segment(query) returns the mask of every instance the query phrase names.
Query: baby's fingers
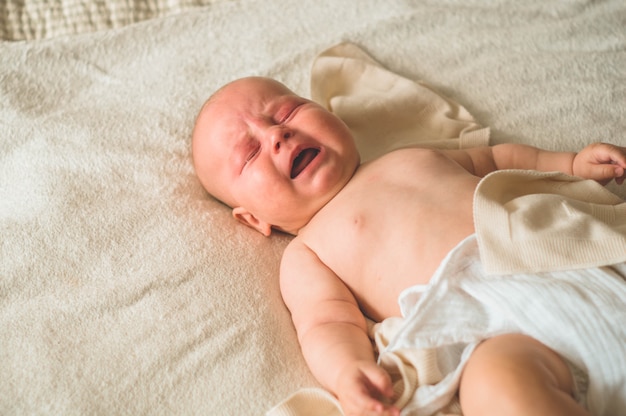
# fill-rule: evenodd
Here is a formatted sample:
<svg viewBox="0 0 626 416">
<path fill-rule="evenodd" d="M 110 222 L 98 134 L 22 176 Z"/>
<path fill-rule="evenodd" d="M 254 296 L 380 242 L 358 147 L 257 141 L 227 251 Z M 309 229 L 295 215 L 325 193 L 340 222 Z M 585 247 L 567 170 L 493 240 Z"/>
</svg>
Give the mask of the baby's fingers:
<svg viewBox="0 0 626 416">
<path fill-rule="evenodd" d="M 369 393 L 371 397 L 375 398 L 376 402 L 373 409 L 377 415 L 386 415 L 395 416 L 400 414 L 399 410 L 395 406 L 383 403 L 393 400 L 394 394 L 393 385 L 390 375 L 385 370 L 378 366 L 374 366 L 363 370 L 369 382 Z"/>
<path fill-rule="evenodd" d="M 371 395 L 370 388 L 362 384 L 359 389 L 351 394 L 349 398 L 340 399 L 344 413 L 348 416 L 399 416 L 400 410 L 391 405 L 387 405 L 377 398 Z"/>
<path fill-rule="evenodd" d="M 344 381 L 342 388 L 337 392 L 345 414 L 350 416 L 357 415 L 397 416 L 401 413 L 396 407 L 385 403 L 385 401 L 392 399 L 394 393 L 390 377 L 387 372 L 373 363 L 362 363 L 355 375 L 353 372 L 353 377 L 347 377 Z"/>
<path fill-rule="evenodd" d="M 615 180 L 618 185 L 622 185 L 626 179 L 626 169 L 622 168 L 621 170 L 621 174 L 619 173 L 619 169 L 616 170 L 616 175 Z"/>
<path fill-rule="evenodd" d="M 624 168 L 620 166 L 611 164 L 601 164 L 599 165 L 589 165 L 586 170 L 587 170 L 585 177 L 589 179 L 595 180 L 604 185 L 605 185 L 613 179 L 615 179 L 619 182 L 623 181 L 624 172 Z"/>
<path fill-rule="evenodd" d="M 605 185 L 612 180 L 615 179 L 618 184 L 622 183 L 626 174 L 626 149 L 616 146 L 602 143 L 599 143 L 589 146 L 579 153 L 574 160 L 573 167 L 573 173 L 578 176 L 588 179 L 596 180 L 598 182 Z"/>
<path fill-rule="evenodd" d="M 597 163 L 610 163 L 618 165 L 622 167 L 626 167 L 626 148 L 607 143 L 597 143 L 589 146 L 590 154 L 593 157 Z"/>
<path fill-rule="evenodd" d="M 370 386 L 371 393 L 376 393 L 379 395 L 388 399 L 392 399 L 394 395 L 393 385 L 389 373 L 380 367 L 375 365 L 369 368 L 363 369 L 364 374 L 369 382 Z"/>
</svg>

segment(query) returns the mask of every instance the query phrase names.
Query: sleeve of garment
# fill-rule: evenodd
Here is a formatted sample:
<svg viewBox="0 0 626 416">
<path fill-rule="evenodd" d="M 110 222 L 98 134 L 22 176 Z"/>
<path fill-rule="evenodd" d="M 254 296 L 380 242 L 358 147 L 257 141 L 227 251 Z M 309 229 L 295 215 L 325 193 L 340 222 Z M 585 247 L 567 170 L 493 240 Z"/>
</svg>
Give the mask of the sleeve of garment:
<svg viewBox="0 0 626 416">
<path fill-rule="evenodd" d="M 474 198 L 474 220 L 482 262 L 486 272 L 490 274 L 508 274 L 522 272 L 541 272 L 602 266 L 626 261 L 626 202 L 593 180 L 586 180 L 556 172 L 551 173 L 515 170 L 495 171 L 484 178 L 477 187 Z"/>
</svg>

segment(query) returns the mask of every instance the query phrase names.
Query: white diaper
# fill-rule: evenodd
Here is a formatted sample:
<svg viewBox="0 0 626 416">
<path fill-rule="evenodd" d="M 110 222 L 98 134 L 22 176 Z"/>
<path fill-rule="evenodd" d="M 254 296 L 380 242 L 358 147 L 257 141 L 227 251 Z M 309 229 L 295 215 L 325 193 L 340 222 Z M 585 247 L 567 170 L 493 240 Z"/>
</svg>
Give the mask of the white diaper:
<svg viewBox="0 0 626 416">
<path fill-rule="evenodd" d="M 426 288 L 418 285 L 403 291 L 398 300 L 405 320 L 381 355 L 412 348 L 423 349 L 436 349 L 437 362 L 444 378 L 438 383 L 419 387 L 411 400 L 403 410 L 403 414 L 432 414 L 455 396 L 463 367 L 476 345 L 485 339 L 505 333 L 522 333 L 533 337 L 559 353 L 569 364 L 578 387 L 579 398 L 595 416 L 620 414 L 626 406 L 626 263 L 604 267 L 547 273 L 486 276 L 481 266 L 475 236 L 470 236 L 462 242 L 446 257 Z"/>
</svg>

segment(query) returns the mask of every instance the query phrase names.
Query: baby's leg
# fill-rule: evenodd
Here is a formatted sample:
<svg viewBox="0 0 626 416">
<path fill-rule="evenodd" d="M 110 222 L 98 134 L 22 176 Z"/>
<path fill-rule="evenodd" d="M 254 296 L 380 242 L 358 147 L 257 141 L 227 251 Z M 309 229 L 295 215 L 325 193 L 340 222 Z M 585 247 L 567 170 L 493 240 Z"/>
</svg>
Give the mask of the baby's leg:
<svg viewBox="0 0 626 416">
<path fill-rule="evenodd" d="M 464 416 L 481 415 L 525 415 L 576 416 L 591 415 L 573 397 L 574 381 L 568 366 L 559 355 L 533 338 L 519 334 L 507 334 L 488 339 L 478 346 L 468 361 L 460 382 L 460 401 Z"/>
</svg>

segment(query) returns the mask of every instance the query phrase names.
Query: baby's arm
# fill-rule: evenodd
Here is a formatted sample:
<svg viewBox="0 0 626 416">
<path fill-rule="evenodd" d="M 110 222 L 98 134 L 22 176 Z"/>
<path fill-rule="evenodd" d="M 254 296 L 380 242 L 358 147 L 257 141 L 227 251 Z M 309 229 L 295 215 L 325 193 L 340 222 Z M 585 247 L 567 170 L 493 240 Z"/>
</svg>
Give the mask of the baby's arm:
<svg viewBox="0 0 626 416">
<path fill-rule="evenodd" d="M 448 151 L 446 153 L 469 171 L 478 176 L 484 176 L 492 171 L 504 169 L 526 169 L 542 171 L 559 171 L 567 174 L 579 176 L 586 179 L 592 179 L 604 184 L 614 179 L 621 185 L 626 177 L 626 148 L 604 143 L 595 143 L 586 147 L 578 153 L 549 151 L 526 145 L 518 144 L 501 144 L 490 147 L 472 148 L 464 150 Z"/>
<path fill-rule="evenodd" d="M 286 249 L 282 259 L 280 277 L 282 296 L 291 313 L 303 354 L 313 374 L 321 384 L 337 396 L 346 415 L 399 415 L 399 409 L 382 403 L 381 398 L 392 398 L 393 392 L 390 377 L 382 368 L 376 365 L 372 345 L 367 335 L 367 328 L 365 320 L 352 293 L 336 275 L 320 261 L 316 254 L 296 237 Z"/>
</svg>

